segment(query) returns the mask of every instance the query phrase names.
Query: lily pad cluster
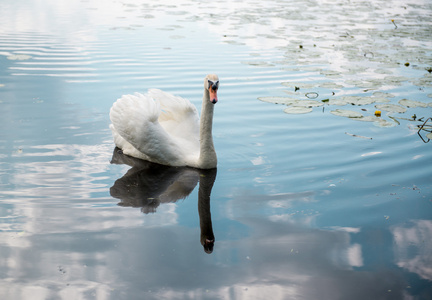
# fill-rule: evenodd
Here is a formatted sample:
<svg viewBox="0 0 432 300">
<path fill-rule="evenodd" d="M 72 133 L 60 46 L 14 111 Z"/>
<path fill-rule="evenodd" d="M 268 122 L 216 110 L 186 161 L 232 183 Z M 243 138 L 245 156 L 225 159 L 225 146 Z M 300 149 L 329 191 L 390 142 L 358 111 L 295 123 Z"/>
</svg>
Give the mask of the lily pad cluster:
<svg viewBox="0 0 432 300">
<path fill-rule="evenodd" d="M 387 116 L 411 113 L 412 109 L 423 109 L 422 114 L 426 119 L 430 114 L 430 100 L 432 92 L 432 43 L 430 25 L 430 3 L 421 3 L 410 1 L 393 3 L 383 0 L 372 2 L 364 0 L 344 2 L 328 0 L 320 1 L 319 5 L 310 0 L 298 1 L 295 6 L 286 6 L 281 10 L 282 1 L 270 0 L 252 6 L 246 1 L 233 3 L 227 10 L 214 12 L 217 20 L 214 30 L 219 30 L 222 25 L 225 29 L 223 39 L 225 43 L 246 45 L 255 49 L 242 62 L 253 67 L 271 69 L 280 74 L 282 87 L 288 90 L 288 97 L 258 97 L 262 101 L 287 105 L 283 112 L 291 114 L 301 114 L 310 113 L 320 106 L 335 111 L 351 105 L 364 107 L 357 112 L 364 116 L 355 120 L 371 120 L 380 126 L 392 126 L 398 123 Z M 381 116 L 375 114 L 376 110 L 382 112 Z"/>
<path fill-rule="evenodd" d="M 432 102 L 427 103 L 413 100 L 405 99 L 399 100 L 398 104 L 389 103 L 390 99 L 395 95 L 381 92 L 376 92 L 371 96 L 364 97 L 354 96 L 347 96 L 337 97 L 330 99 L 324 99 L 320 101 L 316 100 L 304 100 L 291 97 L 282 96 L 274 97 L 259 97 L 258 99 L 265 102 L 289 106 L 282 111 L 288 114 L 304 114 L 312 112 L 314 107 L 330 107 L 330 114 L 360 121 L 374 122 L 374 124 L 380 127 L 392 127 L 400 124 L 393 115 L 406 113 L 409 108 L 423 108 L 432 107 Z M 366 105 L 375 104 L 372 114 L 370 109 L 361 108 L 362 112 L 354 110 L 339 108 L 336 107 L 351 105 L 352 106 L 365 106 Z M 389 120 L 381 118 L 381 111 L 388 113 Z M 411 120 L 415 121 L 416 117 L 411 117 Z M 306 97 L 311 93 L 305 93 Z"/>
</svg>

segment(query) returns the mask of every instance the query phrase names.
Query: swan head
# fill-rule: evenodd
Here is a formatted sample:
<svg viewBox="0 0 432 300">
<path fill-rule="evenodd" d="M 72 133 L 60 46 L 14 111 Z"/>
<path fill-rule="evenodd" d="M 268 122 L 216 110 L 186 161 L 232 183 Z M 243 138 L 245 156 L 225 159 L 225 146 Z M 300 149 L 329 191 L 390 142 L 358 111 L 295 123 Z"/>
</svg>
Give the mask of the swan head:
<svg viewBox="0 0 432 300">
<path fill-rule="evenodd" d="M 208 253 L 206 254 L 211 254 L 213 252 L 214 244 L 214 239 L 210 239 L 206 238 L 201 241 L 201 242 L 204 249 L 204 252 Z"/>
<path fill-rule="evenodd" d="M 204 82 L 205 89 L 207 90 L 209 94 L 209 98 L 211 103 L 216 104 L 218 100 L 217 96 L 217 92 L 219 85 L 219 80 L 218 76 L 214 74 L 209 74 L 211 75 L 207 75 Z"/>
</svg>

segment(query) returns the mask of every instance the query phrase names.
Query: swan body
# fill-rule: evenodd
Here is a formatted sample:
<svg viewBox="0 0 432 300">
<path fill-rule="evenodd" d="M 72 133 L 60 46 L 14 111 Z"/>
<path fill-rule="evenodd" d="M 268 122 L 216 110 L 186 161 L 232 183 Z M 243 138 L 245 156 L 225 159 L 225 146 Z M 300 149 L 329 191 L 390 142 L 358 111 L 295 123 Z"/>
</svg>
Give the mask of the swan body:
<svg viewBox="0 0 432 300">
<path fill-rule="evenodd" d="M 195 106 L 186 99 L 172 95 L 157 89 L 150 89 L 147 94 L 124 95 L 114 103 L 110 111 L 111 129 L 115 145 L 122 150 L 124 154 L 164 165 L 175 166 L 188 166 L 203 169 L 209 169 L 217 167 L 217 159 L 212 136 L 212 125 L 214 105 L 217 101 L 217 90 L 220 82 L 216 75 L 206 75 L 204 82 L 204 93 L 200 118 Z"/>
</svg>

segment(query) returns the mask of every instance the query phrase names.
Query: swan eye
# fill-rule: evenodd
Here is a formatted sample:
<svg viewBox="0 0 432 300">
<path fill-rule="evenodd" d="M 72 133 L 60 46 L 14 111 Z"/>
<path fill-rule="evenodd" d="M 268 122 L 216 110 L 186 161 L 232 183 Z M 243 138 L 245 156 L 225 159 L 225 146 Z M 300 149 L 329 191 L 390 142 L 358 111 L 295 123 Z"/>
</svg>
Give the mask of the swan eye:
<svg viewBox="0 0 432 300">
<path fill-rule="evenodd" d="M 208 89 L 212 88 L 213 90 L 217 90 L 219 85 L 219 81 L 214 82 L 210 80 L 208 80 Z"/>
</svg>

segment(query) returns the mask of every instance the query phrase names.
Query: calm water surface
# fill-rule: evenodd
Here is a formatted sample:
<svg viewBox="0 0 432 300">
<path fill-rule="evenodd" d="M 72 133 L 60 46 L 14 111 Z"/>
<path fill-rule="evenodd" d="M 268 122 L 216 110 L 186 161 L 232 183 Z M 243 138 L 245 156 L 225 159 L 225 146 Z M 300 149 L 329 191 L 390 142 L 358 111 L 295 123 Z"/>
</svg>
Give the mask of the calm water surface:
<svg viewBox="0 0 432 300">
<path fill-rule="evenodd" d="M 430 126 L 418 133 L 418 126 L 432 116 L 431 50 L 432 8 L 428 1 L 394 1 L 356 2 L 302 0 L 294 5 L 288 1 L 213 2 L 186 0 L 173 5 L 170 1 L 4 1 L 0 5 L 0 115 L 3 123 L 0 133 L 0 299 L 270 299 L 333 299 L 432 299 L 432 143 L 427 143 Z M 214 138 L 219 160 L 217 173 L 161 167 L 127 157 L 115 151 L 109 127 L 109 108 L 120 95 L 157 87 L 189 99 L 200 109 L 203 77 L 208 73 L 217 73 L 221 80 L 218 103 L 215 109 Z M 382 110 L 382 116 L 369 123 L 332 114 L 337 109 L 354 111 L 372 119 L 378 103 L 397 105 L 407 110 L 404 114 Z M 269 96 L 318 101 L 308 114 L 286 114 L 284 105 Z M 355 101 L 373 100 L 358 106 L 333 100 Z M 214 235 L 215 245 L 201 245 Z M 421 102 L 403 106 L 402 99 Z"/>
</svg>

